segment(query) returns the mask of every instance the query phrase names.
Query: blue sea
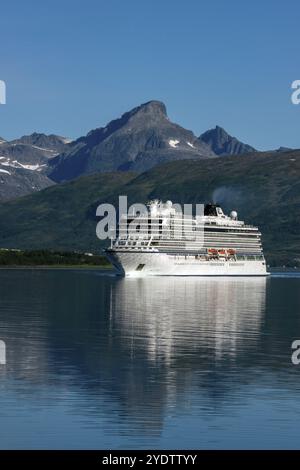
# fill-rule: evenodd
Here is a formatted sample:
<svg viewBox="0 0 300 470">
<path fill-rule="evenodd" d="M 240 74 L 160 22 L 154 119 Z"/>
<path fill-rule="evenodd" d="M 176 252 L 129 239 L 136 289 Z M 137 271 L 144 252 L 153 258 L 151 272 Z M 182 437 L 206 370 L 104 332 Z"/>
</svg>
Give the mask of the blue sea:
<svg viewBox="0 0 300 470">
<path fill-rule="evenodd" d="M 6 364 L 0 365 L 0 449 L 191 449 L 300 449 L 300 366 L 292 364 L 292 342 L 300 337 L 300 277 L 298 273 L 277 273 L 269 278 L 214 278 L 162 277 L 126 279 L 96 270 L 55 270 L 22 269 L 0 271 L 0 339 L 6 344 Z"/>
</svg>

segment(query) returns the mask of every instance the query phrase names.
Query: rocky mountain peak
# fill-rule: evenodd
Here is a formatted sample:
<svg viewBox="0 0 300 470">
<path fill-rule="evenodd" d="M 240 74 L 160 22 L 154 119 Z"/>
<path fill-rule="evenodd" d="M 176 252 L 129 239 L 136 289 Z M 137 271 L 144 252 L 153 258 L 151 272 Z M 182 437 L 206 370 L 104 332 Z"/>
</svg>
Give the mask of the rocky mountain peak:
<svg viewBox="0 0 300 470">
<path fill-rule="evenodd" d="M 101 172 L 132 170 L 142 172 L 158 164 L 177 159 L 194 159 L 215 157 L 214 153 L 208 145 L 200 140 L 190 131 L 169 120 L 165 104 L 159 101 L 153 100 L 142 104 L 125 113 L 120 117 L 110 122 L 104 127 L 94 129 L 85 136 L 81 137 L 75 141 L 60 155 L 51 161 L 49 175 L 55 181 L 65 181 L 86 174 Z"/>
<path fill-rule="evenodd" d="M 146 102 L 135 108 L 130 112 L 133 114 L 139 113 L 150 114 L 156 114 L 160 115 L 164 117 L 167 117 L 167 110 L 165 104 L 162 102 L 154 100 L 151 101 L 147 102 Z"/>
<path fill-rule="evenodd" d="M 48 135 L 47 134 L 35 132 L 29 135 L 25 135 L 18 139 L 11 141 L 10 144 L 21 144 L 33 146 L 41 148 L 58 152 L 58 153 L 63 151 L 66 144 L 70 142 L 70 140 L 64 137 L 52 134 Z"/>
<path fill-rule="evenodd" d="M 223 128 L 217 125 L 216 127 L 207 131 L 200 136 L 199 139 L 209 145 L 214 152 L 218 155 L 229 155 L 242 154 L 256 151 L 256 149 L 251 146 L 240 141 L 236 138 L 227 133 Z"/>
</svg>

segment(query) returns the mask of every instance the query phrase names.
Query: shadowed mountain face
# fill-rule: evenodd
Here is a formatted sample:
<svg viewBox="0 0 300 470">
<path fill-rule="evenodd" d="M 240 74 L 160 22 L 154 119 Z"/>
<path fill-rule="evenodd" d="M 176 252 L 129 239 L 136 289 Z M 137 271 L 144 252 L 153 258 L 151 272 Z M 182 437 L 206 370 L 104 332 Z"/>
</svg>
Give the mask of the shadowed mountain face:
<svg viewBox="0 0 300 470">
<path fill-rule="evenodd" d="M 214 201 L 220 204 L 227 213 L 233 209 L 238 211 L 240 220 L 259 226 L 263 236 L 262 240 L 268 264 L 276 265 L 300 266 L 300 220 L 299 216 L 300 198 L 299 174 L 300 170 L 300 150 L 280 153 L 273 152 L 255 153 L 238 156 L 222 157 L 211 159 L 169 162 L 138 175 L 130 172 L 100 173 L 78 178 L 77 180 L 54 186 L 23 198 L 0 205 L 0 246 L 9 248 L 78 250 L 99 253 L 104 244 L 96 236 L 95 229 L 99 220 L 96 216 L 96 207 L 102 203 L 111 203 L 118 208 L 118 195 L 127 195 L 129 204 L 140 202 L 144 203 L 151 199 L 158 198 L 179 203 L 202 203 Z"/>
<path fill-rule="evenodd" d="M 170 121 L 167 116 L 165 104 L 157 101 L 150 101 L 124 114 L 120 118 L 110 122 L 106 127 L 93 130 L 84 137 L 82 137 L 71 143 L 66 151 L 50 162 L 50 178 L 57 182 L 69 180 L 79 176 L 99 172 L 122 171 L 132 170 L 142 172 L 160 163 L 177 160 L 190 159 L 201 159 L 216 156 L 207 144 L 201 141 L 191 132 Z"/>
<path fill-rule="evenodd" d="M 200 141 L 204 142 L 210 146 L 214 153 L 218 155 L 231 155 L 242 154 L 257 151 L 249 145 L 243 143 L 234 137 L 228 134 L 223 128 L 217 126 L 213 129 L 209 130 L 202 134 L 199 138 Z"/>
</svg>

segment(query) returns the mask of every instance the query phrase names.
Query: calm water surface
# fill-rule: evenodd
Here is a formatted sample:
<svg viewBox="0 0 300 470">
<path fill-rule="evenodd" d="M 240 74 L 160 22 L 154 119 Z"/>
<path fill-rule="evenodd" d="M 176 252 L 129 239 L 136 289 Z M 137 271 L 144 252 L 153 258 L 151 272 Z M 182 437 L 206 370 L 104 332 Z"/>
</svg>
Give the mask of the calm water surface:
<svg viewBox="0 0 300 470">
<path fill-rule="evenodd" d="M 0 338 L 7 344 L 7 364 L 0 366 L 0 445 L 1 449 L 120 448 L 300 448 L 300 367 L 291 364 L 291 342 L 300 337 L 300 277 L 295 274 L 291 276 L 277 276 L 270 279 L 240 278 L 173 278 L 121 279 L 95 271 L 1 270 L 0 275 Z"/>
</svg>

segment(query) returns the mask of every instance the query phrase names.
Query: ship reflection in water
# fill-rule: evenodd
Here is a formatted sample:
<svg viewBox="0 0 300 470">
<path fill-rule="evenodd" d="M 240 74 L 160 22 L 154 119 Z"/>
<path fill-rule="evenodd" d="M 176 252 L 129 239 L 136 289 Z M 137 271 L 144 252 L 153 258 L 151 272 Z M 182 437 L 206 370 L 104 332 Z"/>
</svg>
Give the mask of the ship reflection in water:
<svg viewBox="0 0 300 470">
<path fill-rule="evenodd" d="M 214 411 L 221 406 L 224 401 L 233 399 L 232 392 L 239 387 L 236 361 L 242 361 L 251 366 L 248 355 L 251 351 L 257 351 L 259 336 L 265 310 L 266 278 L 196 278 L 154 277 L 147 279 L 124 279 L 111 286 L 110 327 L 112 332 L 119 331 L 123 348 L 122 355 L 129 364 L 128 391 L 120 390 L 125 398 L 126 414 L 131 420 L 136 416 L 138 421 L 149 432 L 160 434 L 165 413 L 188 412 L 193 398 L 192 393 L 202 394 L 200 406 Z M 112 354 L 115 347 L 113 339 L 110 344 Z M 232 373 L 236 374 L 237 383 L 233 381 Z M 178 429 L 179 435 L 183 431 Z"/>
<path fill-rule="evenodd" d="M 290 362 L 291 342 L 300 333 L 299 310 L 300 303 L 299 294 L 300 278 L 187 278 L 183 277 L 119 278 L 100 275 L 96 272 L 45 272 L 0 272 L 0 337 L 7 345 L 7 365 L 0 367 L 0 397 L 2 404 L 0 418 L 7 431 L 2 437 L 0 446 L 14 448 L 232 448 L 296 447 L 300 392 L 298 370 Z"/>
<path fill-rule="evenodd" d="M 266 278 L 197 278 L 153 277 L 146 279 L 124 279 L 112 287 L 110 311 L 112 324 L 117 323 L 125 336 L 130 339 L 130 350 L 134 357 L 135 349 L 143 348 L 149 361 L 159 361 L 168 366 L 187 357 L 187 364 L 191 358 L 196 360 L 197 364 L 201 365 L 201 359 L 208 359 L 214 363 L 218 361 L 234 361 L 239 349 L 252 348 L 256 346 L 263 316 L 265 311 L 266 289 Z"/>
</svg>

